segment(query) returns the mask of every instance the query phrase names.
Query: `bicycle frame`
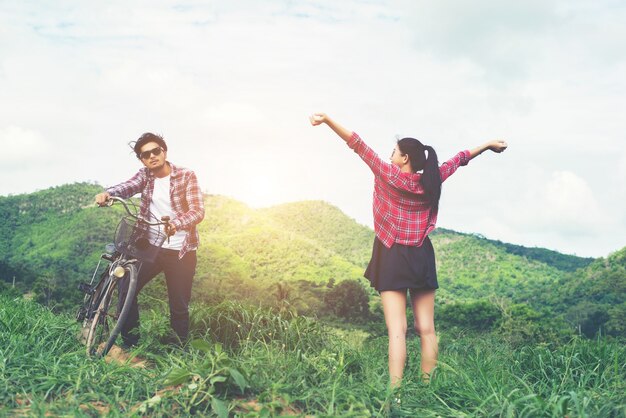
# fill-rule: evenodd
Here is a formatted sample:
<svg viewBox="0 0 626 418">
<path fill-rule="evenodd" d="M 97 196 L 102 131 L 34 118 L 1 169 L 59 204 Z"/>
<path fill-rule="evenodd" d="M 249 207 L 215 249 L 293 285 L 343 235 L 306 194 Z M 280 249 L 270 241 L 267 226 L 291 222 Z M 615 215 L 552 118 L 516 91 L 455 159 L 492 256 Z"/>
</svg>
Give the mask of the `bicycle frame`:
<svg viewBox="0 0 626 418">
<path fill-rule="evenodd" d="M 115 201 L 120 202 L 129 216 L 138 223 L 130 225 L 130 232 L 123 228 L 128 228 L 123 216 L 116 231 L 115 250 L 110 255 L 109 251 L 102 254 L 94 271 L 89 284 L 81 283 L 78 288 L 85 293 L 83 304 L 77 314 L 77 320 L 83 322 L 80 339 L 87 344 L 87 355 L 106 355 L 120 332 L 128 314 L 135 294 L 138 272 L 142 265 L 141 257 L 155 256 L 162 242 L 160 232 L 156 231 L 154 246 L 148 240 L 149 250 L 137 244 L 140 240 L 146 240 L 149 233 L 155 235 L 146 226 L 167 226 L 170 218 L 164 217 L 161 222 L 148 222 L 130 211 L 128 202 L 120 198 L 111 198 L 106 206 L 111 206 Z M 104 259 L 109 263 L 106 269 L 100 273 L 100 279 L 93 285 Z M 119 299 L 118 311 L 114 314 L 108 310 L 114 302 L 114 297 Z M 124 290 L 120 285 L 123 278 L 128 278 L 128 286 L 124 285 Z"/>
</svg>

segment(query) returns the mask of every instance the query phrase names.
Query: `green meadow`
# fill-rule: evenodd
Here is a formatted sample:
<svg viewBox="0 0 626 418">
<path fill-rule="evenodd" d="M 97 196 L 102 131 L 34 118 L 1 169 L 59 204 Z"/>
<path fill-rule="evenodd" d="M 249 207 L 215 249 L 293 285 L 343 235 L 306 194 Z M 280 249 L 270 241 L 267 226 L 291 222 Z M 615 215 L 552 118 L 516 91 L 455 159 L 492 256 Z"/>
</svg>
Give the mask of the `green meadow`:
<svg viewBox="0 0 626 418">
<path fill-rule="evenodd" d="M 193 414 L 204 416 L 332 416 L 355 417 L 382 416 L 474 416 L 539 417 L 543 416 L 600 417 L 624 416 L 626 412 L 626 347 L 621 343 L 604 338 L 590 339 L 575 337 L 561 344 L 512 345 L 494 333 L 440 333 L 440 364 L 429 386 L 419 381 L 419 345 L 416 338 L 411 339 L 406 379 L 400 392 L 390 394 L 387 388 L 386 363 L 386 338 L 352 330 L 338 330 L 313 319 L 229 302 L 210 307 L 194 305 L 193 316 L 194 340 L 183 349 L 161 346 L 154 337 L 168 327 L 162 312 L 149 311 L 142 331 L 152 333 L 132 355 L 144 361 L 140 364 L 122 360 L 107 362 L 101 359 L 89 359 L 75 337 L 78 331 L 77 323 L 66 314 L 58 315 L 32 301 L 4 296 L 1 300 L 0 399 L 3 414 L 10 416 L 186 416 Z"/>
<path fill-rule="evenodd" d="M 0 344 L 0 416 L 181 416 L 461 417 L 626 417 L 626 248 L 602 258 L 590 259 L 490 240 L 480 236 L 439 229 L 431 237 L 436 250 L 440 287 L 437 298 L 436 323 L 440 348 L 439 365 L 429 385 L 419 381 L 419 338 L 410 330 L 407 370 L 401 390 L 388 391 L 387 342 L 380 300 L 362 278 L 374 233 L 323 201 L 298 202 L 257 210 L 224 196 L 205 196 L 207 215 L 200 227 L 201 244 L 192 300 L 192 339 L 183 347 L 164 346 L 157 341 L 168 332 L 167 302 L 163 282 L 157 278 L 140 294 L 142 344 L 129 354 L 115 350 L 107 359 L 90 359 L 76 337 L 80 328 L 73 315 L 82 298 L 76 284 L 88 281 L 105 244 L 110 241 L 121 214 L 119 208 L 99 209 L 90 204 L 99 186 L 84 183 L 63 186 L 26 195 L 0 197 Z"/>
</svg>

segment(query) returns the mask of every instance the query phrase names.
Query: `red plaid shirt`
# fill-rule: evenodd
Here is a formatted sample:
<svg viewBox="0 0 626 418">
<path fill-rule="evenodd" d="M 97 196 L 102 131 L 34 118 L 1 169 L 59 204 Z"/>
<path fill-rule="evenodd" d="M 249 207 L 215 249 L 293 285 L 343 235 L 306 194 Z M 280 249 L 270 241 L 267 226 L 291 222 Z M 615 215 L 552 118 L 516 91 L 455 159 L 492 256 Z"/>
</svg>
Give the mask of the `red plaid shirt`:
<svg viewBox="0 0 626 418">
<path fill-rule="evenodd" d="M 179 254 L 179 260 L 188 252 L 197 249 L 199 242 L 199 236 L 195 226 L 204 219 L 204 206 L 203 197 L 199 187 L 195 173 L 191 170 L 168 163 L 171 167 L 170 180 L 170 201 L 172 209 L 176 216 L 170 223 L 175 226 L 177 230 L 184 230 L 188 232 Z M 148 168 L 144 167 L 137 172 L 132 178 L 127 181 L 105 189 L 111 195 L 127 199 L 138 193 L 141 193 L 140 215 L 149 220 L 149 210 L 154 188 L 154 175 Z"/>
<path fill-rule="evenodd" d="M 354 131 L 347 145 L 356 152 L 370 168 L 375 176 L 373 199 L 373 209 L 375 232 L 379 240 L 389 249 L 394 243 L 415 246 L 421 246 L 425 238 L 435 227 L 437 216 L 437 211 L 431 209 L 424 197 L 424 191 L 420 181 L 421 173 L 402 173 L 399 167 L 383 161 Z M 461 166 L 467 165 L 470 159 L 469 151 L 462 151 L 440 166 L 442 183 Z"/>
</svg>

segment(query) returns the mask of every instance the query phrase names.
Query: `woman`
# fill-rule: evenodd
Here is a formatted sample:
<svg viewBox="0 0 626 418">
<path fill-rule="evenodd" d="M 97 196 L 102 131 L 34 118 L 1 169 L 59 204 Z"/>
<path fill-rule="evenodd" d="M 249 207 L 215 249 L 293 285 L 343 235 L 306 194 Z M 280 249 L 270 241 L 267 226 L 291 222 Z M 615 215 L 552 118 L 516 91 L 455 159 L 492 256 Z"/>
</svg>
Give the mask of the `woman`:
<svg viewBox="0 0 626 418">
<path fill-rule="evenodd" d="M 407 290 L 409 290 L 415 320 L 414 327 L 421 340 L 421 363 L 422 377 L 427 381 L 436 365 L 438 348 L 434 325 L 435 291 L 438 287 L 434 251 L 428 235 L 435 227 L 442 183 L 461 166 L 488 149 L 497 153 L 504 151 L 508 145 L 503 141 L 491 141 L 470 151 L 462 151 L 439 167 L 435 150 L 413 138 L 404 138 L 398 141 L 392 153 L 389 163 L 384 162 L 356 133 L 347 130 L 323 113 L 316 113 L 310 117 L 311 124 L 315 126 L 325 123 L 353 149 L 373 171 L 375 178 L 373 201 L 374 222 L 376 235 L 371 260 L 365 273 L 371 284 L 380 294 L 389 338 L 389 370 L 391 387 L 396 389 L 401 383 L 406 357 L 406 337 L 407 325 L 406 312 Z"/>
</svg>

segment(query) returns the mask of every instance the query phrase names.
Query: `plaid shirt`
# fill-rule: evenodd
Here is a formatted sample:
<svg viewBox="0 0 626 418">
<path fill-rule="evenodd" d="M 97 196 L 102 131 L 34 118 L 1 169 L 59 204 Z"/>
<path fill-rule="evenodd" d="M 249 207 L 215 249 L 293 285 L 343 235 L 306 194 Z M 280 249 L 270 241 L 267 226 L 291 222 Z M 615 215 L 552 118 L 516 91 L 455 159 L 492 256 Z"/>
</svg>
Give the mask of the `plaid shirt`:
<svg viewBox="0 0 626 418">
<path fill-rule="evenodd" d="M 179 259 L 183 258 L 186 253 L 197 249 L 199 242 L 199 235 L 196 229 L 196 225 L 201 222 L 204 217 L 204 206 L 203 197 L 199 187 L 195 173 L 188 169 L 169 163 L 171 169 L 170 178 L 170 201 L 175 218 L 169 222 L 179 230 L 186 230 L 188 233 L 179 252 Z M 140 215 L 149 220 L 149 210 L 154 188 L 155 176 L 146 166 L 137 172 L 132 178 L 127 181 L 105 189 L 111 195 L 127 199 L 138 193 L 141 193 Z"/>
<path fill-rule="evenodd" d="M 355 151 L 371 169 L 375 176 L 373 199 L 373 209 L 375 232 L 379 240 L 389 249 L 395 243 L 414 246 L 421 246 L 425 238 L 435 227 L 437 216 L 437 211 L 430 208 L 424 196 L 420 173 L 402 173 L 399 167 L 383 161 L 354 131 L 347 145 Z M 467 165 L 470 159 L 469 151 L 462 151 L 440 166 L 442 183 L 461 166 Z"/>
</svg>

